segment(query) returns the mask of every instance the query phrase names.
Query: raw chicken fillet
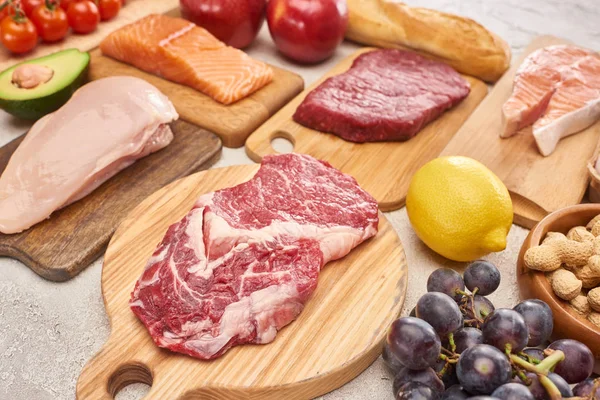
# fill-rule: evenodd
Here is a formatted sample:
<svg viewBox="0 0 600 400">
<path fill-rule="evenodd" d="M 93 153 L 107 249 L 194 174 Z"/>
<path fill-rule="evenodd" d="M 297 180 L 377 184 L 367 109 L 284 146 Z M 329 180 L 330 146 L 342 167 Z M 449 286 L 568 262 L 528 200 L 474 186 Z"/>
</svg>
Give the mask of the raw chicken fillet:
<svg viewBox="0 0 600 400">
<path fill-rule="evenodd" d="M 18 233 L 49 217 L 53 212 L 86 196 L 107 180 L 139 159 L 168 145 L 172 141 L 173 136 L 168 123 L 177 119 L 178 115 L 170 101 L 152 85 L 140 79 L 129 77 L 112 77 L 94 81 L 80 88 L 63 107 L 36 122 L 12 156 L 0 179 L 0 232 L 7 234 Z"/>
<path fill-rule="evenodd" d="M 578 132 L 590 126 L 600 118 L 600 56 L 588 50 L 569 45 L 558 45 L 540 49 L 531 54 L 524 62 L 515 75 L 513 94 L 503 106 L 504 126 L 501 137 L 510 137 L 523 128 L 532 125 L 534 138 L 541 154 L 545 156 L 550 155 L 555 149 L 560 139 Z"/>
<path fill-rule="evenodd" d="M 181 220 L 170 226 L 148 263 L 132 294 L 131 309 L 145 325 L 158 346 L 203 359 L 210 359 L 220 356 L 233 346 L 248 343 L 264 344 L 274 341 L 277 331 L 297 318 L 317 285 L 318 273 L 327 262 L 343 257 L 362 242 L 376 234 L 378 225 L 378 207 L 374 199 L 357 185 L 355 179 L 307 155 L 287 154 L 265 157 L 259 171 L 249 182 L 201 196 L 191 211 Z"/>
</svg>

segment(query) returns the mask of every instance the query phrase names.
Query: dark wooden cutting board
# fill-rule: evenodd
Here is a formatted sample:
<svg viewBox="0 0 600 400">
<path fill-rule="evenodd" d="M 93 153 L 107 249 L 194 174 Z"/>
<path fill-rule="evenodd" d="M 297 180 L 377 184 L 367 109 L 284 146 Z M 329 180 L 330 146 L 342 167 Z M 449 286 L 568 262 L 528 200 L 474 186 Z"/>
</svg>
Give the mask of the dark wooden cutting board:
<svg viewBox="0 0 600 400">
<path fill-rule="evenodd" d="M 178 121 L 172 124 L 174 139 L 170 145 L 159 151 L 138 161 L 109 180 L 89 195 L 77 202 L 52 214 L 50 218 L 21 233 L 9 235 L 0 234 L 0 255 L 9 256 L 20 260 L 40 276 L 53 281 L 65 281 L 78 274 L 102 253 L 114 231 L 127 214 L 149 195 L 172 181 L 198 171 L 209 168 L 219 157 L 221 152 L 221 141 L 212 133 L 183 121 Z M 4 170 L 11 156 L 23 139 L 24 135 L 0 148 L 0 173 Z"/>
</svg>

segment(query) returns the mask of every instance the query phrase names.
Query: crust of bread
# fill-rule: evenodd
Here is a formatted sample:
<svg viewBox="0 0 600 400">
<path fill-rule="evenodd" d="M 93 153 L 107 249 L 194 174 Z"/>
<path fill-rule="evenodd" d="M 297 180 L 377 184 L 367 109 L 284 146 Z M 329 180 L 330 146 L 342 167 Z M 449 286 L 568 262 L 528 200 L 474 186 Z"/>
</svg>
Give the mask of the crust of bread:
<svg viewBox="0 0 600 400">
<path fill-rule="evenodd" d="M 349 21 L 346 38 L 359 43 L 388 48 L 408 48 L 433 57 L 449 64 L 459 72 L 474 76 L 489 82 L 496 82 L 509 67 L 511 58 L 510 48 L 505 41 L 478 23 L 470 19 L 430 9 L 412 7 L 390 0 L 347 0 L 349 9 Z"/>
</svg>

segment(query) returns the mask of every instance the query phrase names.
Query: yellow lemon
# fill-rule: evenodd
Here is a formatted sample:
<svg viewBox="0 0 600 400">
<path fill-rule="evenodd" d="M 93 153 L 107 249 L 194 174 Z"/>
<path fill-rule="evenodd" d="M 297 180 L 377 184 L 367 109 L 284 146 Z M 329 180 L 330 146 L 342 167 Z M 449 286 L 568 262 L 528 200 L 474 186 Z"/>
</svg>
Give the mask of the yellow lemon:
<svg viewBox="0 0 600 400">
<path fill-rule="evenodd" d="M 471 261 L 479 258 L 486 254 L 503 250 L 506 246 L 506 239 L 513 220 L 513 211 L 511 199 L 507 188 L 495 174 L 482 164 L 468 157 L 451 156 L 437 158 L 424 165 L 414 176 L 409 187 L 406 203 L 409 219 L 418 237 L 430 248 L 446 258 L 457 261 Z"/>
</svg>

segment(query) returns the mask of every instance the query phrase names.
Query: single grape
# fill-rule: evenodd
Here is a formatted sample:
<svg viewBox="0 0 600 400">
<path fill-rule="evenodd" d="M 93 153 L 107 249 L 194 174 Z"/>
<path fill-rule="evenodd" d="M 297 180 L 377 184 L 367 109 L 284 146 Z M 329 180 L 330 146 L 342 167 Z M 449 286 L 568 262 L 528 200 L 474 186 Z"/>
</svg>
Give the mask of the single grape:
<svg viewBox="0 0 600 400">
<path fill-rule="evenodd" d="M 462 276 L 457 272 L 449 268 L 442 268 L 436 270 L 432 273 L 430 275 L 427 282 L 427 292 L 441 292 L 453 298 L 457 303 L 464 296 L 457 291 L 465 291 L 465 285 Z"/>
<path fill-rule="evenodd" d="M 482 260 L 478 260 L 469 265 L 463 274 L 465 286 L 472 292 L 477 288 L 478 290 L 478 294 L 485 296 L 494 292 L 498 287 L 501 280 L 501 276 L 500 272 L 495 265 L 487 261 Z"/>
<path fill-rule="evenodd" d="M 530 361 L 530 359 L 534 360 L 533 364 L 536 364 L 543 360 L 545 357 L 544 351 L 542 349 L 534 347 L 528 347 L 522 350 L 523 351 L 521 352 L 530 357 L 529 358 L 521 356 L 521 358 L 526 359 L 524 360 Z"/>
<path fill-rule="evenodd" d="M 536 300 L 526 300 L 520 303 L 516 306 L 513 309 L 522 315 L 526 322 L 529 334 L 529 339 L 527 345 L 533 347 L 545 344 L 549 339 L 553 331 L 553 314 L 549 306 L 543 301 L 535 299 Z"/>
<path fill-rule="evenodd" d="M 404 317 L 398 319 L 392 323 L 387 339 L 390 352 L 394 354 L 397 359 L 407 367 L 413 369 L 423 369 L 435 365 L 440 353 L 441 347 L 441 341 L 433 328 L 426 322 L 420 319 L 411 317 Z"/>
<path fill-rule="evenodd" d="M 463 326 L 463 318 L 460 310 L 457 304 L 452 298 L 445 294 L 437 292 L 430 292 L 425 294 L 417 301 L 416 311 L 417 317 L 426 321 L 433 327 L 440 337 L 445 337 L 450 333 L 454 332 Z"/>
<path fill-rule="evenodd" d="M 435 391 L 440 393 L 444 391 L 444 385 L 437 375 L 435 371 L 431 368 L 420 370 L 413 370 L 406 368 L 402 368 L 394 378 L 393 387 L 393 393 L 397 394 L 401 387 L 406 384 L 412 382 L 419 382 L 430 387 Z"/>
<path fill-rule="evenodd" d="M 511 382 L 503 385 L 497 388 L 492 394 L 493 397 L 503 400 L 534 400 L 534 397 L 531 393 L 527 387 L 522 384 Z"/>
<path fill-rule="evenodd" d="M 457 366 L 457 374 L 460 384 L 467 392 L 475 394 L 490 394 L 498 387 L 510 381 L 512 373 L 510 364 L 507 359 L 506 355 L 496 348 L 485 344 L 478 344 L 464 351 L 460 356 Z"/>
<path fill-rule="evenodd" d="M 565 359 L 556 365 L 554 372 L 563 377 L 568 383 L 573 384 L 583 381 L 591 375 L 594 365 L 594 358 L 592 353 L 587 346 L 580 342 L 570 339 L 564 339 L 553 342 L 548 348 L 550 349 L 564 351 Z"/>
<path fill-rule="evenodd" d="M 573 389 L 573 395 L 579 397 L 589 398 L 592 394 L 593 389 L 594 391 L 595 382 L 592 378 L 588 378 L 583 381 L 577 384 Z M 596 399 L 600 399 L 600 387 L 597 387 L 594 395 L 592 398 Z"/>
<path fill-rule="evenodd" d="M 465 326 L 478 328 L 479 329 L 484 319 L 496 309 L 490 300 L 483 296 L 476 295 L 471 298 L 467 298 L 463 299 L 464 304 L 460 305 L 465 319 Z"/>
<path fill-rule="evenodd" d="M 388 343 L 386 342 L 383 349 L 382 356 L 384 363 L 389 371 L 394 375 L 396 375 L 400 369 L 404 367 L 401 361 L 397 357 L 391 350 Z"/>
<path fill-rule="evenodd" d="M 548 377 L 556 386 L 561 393 L 562 397 L 564 398 L 573 397 L 573 393 L 571 388 L 569 384 L 559 375 L 556 373 L 550 373 L 549 372 Z"/>
<path fill-rule="evenodd" d="M 527 387 L 533 396 L 535 400 L 550 400 L 550 396 L 548 395 L 547 391 L 541 383 L 537 374 L 530 372 L 526 372 L 525 374 L 529 381 Z M 555 385 L 560 392 L 563 397 L 572 397 L 573 395 L 571 389 L 567 383 L 558 375 L 554 373 L 549 373 L 548 377 Z M 522 382 L 516 378 L 515 381 Z"/>
<path fill-rule="evenodd" d="M 440 395 L 433 390 L 433 389 L 426 385 L 419 382 L 409 382 L 401 387 L 398 392 L 396 396 L 396 400 L 438 400 Z"/>
<path fill-rule="evenodd" d="M 470 327 L 465 327 L 467 328 L 462 328 L 455 332 L 453 336 L 456 347 L 456 351 L 455 352 L 459 354 L 463 352 L 467 349 L 475 345 L 483 343 L 483 337 L 482 332 L 478 329 Z"/>
<path fill-rule="evenodd" d="M 409 316 L 412 317 L 416 317 L 416 307 L 413 307 L 413 308 L 410 313 Z"/>
<path fill-rule="evenodd" d="M 439 359 L 436 364 L 433 368 L 434 370 L 441 379 L 445 387 L 447 388 L 452 386 L 458 384 L 458 379 L 456 375 L 456 369 L 454 364 L 449 363 L 447 365 L 446 361 Z"/>
<path fill-rule="evenodd" d="M 528 337 L 527 326 L 523 317 L 517 312 L 511 309 L 497 309 L 487 317 L 482 327 L 484 343 L 492 345 L 503 351 L 509 346 L 511 350 L 516 353 L 522 350 L 527 345 Z"/>
<path fill-rule="evenodd" d="M 450 387 L 442 394 L 441 400 L 464 400 L 469 398 L 469 394 L 465 391 L 464 391 L 460 385 L 454 385 Z"/>
</svg>

